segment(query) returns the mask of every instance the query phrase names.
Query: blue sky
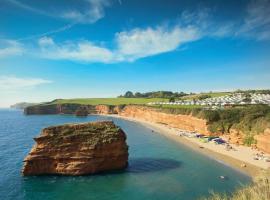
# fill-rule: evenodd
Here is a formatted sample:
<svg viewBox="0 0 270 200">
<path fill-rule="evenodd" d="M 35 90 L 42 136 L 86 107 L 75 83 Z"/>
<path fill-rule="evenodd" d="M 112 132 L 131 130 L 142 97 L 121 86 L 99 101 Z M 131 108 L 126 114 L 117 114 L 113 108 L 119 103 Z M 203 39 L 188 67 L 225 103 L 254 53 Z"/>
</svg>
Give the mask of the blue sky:
<svg viewBox="0 0 270 200">
<path fill-rule="evenodd" d="M 270 0 L 240 0 L 236 1 L 206 0 L 148 0 L 144 1 L 132 0 L 72 0 L 68 1 L 1 0 L 0 8 L 0 107 L 5 107 L 20 101 L 37 102 L 52 100 L 56 98 L 97 97 L 113 97 L 121 94 L 128 90 L 144 92 L 148 91 L 163 90 L 193 92 L 244 89 L 255 89 L 270 88 L 270 62 L 269 58 L 270 46 Z"/>
</svg>

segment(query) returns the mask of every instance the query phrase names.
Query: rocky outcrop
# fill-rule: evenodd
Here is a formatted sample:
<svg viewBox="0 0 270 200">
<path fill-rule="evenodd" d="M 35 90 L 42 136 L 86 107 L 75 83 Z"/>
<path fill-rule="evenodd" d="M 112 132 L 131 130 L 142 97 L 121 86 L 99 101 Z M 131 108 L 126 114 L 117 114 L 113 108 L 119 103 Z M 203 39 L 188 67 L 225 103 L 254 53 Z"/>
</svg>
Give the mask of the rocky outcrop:
<svg viewBox="0 0 270 200">
<path fill-rule="evenodd" d="M 92 174 L 112 170 L 122 169 L 126 167 L 128 162 L 128 147 L 126 143 L 126 136 L 124 132 L 111 121 L 104 121 L 100 122 L 95 122 L 79 124 L 65 124 L 67 125 L 54 126 L 43 129 L 41 135 L 35 138 L 36 143 L 24 161 L 24 166 L 22 172 L 24 176 L 31 175 L 53 174 L 70 175 L 81 175 Z"/>
<path fill-rule="evenodd" d="M 212 134 L 208 131 L 207 126 L 207 121 L 202 119 L 197 118 L 190 115 L 172 114 L 161 112 L 155 109 L 153 109 L 148 107 L 138 106 L 131 106 L 131 105 L 123 108 L 119 114 L 123 116 L 136 118 L 141 119 L 152 122 L 157 123 L 168 125 L 168 126 L 185 130 L 193 131 L 197 131 L 204 134 L 208 135 Z"/>
</svg>

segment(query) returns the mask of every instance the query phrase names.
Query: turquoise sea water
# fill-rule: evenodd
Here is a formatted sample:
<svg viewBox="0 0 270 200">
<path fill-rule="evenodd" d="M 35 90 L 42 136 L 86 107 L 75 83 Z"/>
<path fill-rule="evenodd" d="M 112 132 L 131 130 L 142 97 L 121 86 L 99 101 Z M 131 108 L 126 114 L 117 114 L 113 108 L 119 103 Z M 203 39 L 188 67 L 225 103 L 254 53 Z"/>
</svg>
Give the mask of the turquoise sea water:
<svg viewBox="0 0 270 200">
<path fill-rule="evenodd" d="M 202 196 L 208 195 L 211 190 L 219 192 L 230 192 L 244 184 L 250 182 L 250 178 L 243 174 L 214 160 L 204 156 L 157 133 L 154 133 L 149 129 L 137 123 L 114 118 L 97 116 L 91 116 L 84 118 L 66 115 L 48 115 L 26 116 L 20 111 L 14 110 L 0 110 L 0 157 L 1 161 L 0 170 L 0 200 L 90 200 L 94 199 L 99 200 L 136 200 L 146 199 L 149 200 L 167 200 L 178 199 L 183 200 L 196 199 Z M 101 120 L 108 120 L 112 120 L 122 128 L 127 134 L 129 149 L 129 167 L 125 170 L 115 173 L 102 174 L 91 176 L 70 177 L 58 176 L 22 177 L 20 173 L 22 166 L 22 162 L 34 143 L 32 138 L 38 135 L 42 128 L 52 125 L 74 122 L 83 122 Z M 218 178 L 221 175 L 226 175 L 229 180 L 222 180 Z"/>
</svg>

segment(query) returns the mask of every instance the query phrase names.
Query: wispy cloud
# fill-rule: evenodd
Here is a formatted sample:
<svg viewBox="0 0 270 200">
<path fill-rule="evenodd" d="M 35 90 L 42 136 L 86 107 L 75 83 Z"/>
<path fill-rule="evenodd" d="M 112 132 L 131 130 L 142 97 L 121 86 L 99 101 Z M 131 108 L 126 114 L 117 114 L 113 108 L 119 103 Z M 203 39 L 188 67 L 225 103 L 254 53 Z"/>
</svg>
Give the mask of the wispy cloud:
<svg viewBox="0 0 270 200">
<path fill-rule="evenodd" d="M 76 2 L 79 6 L 67 9 L 67 8 L 63 10 L 59 11 L 59 9 L 56 14 L 56 12 L 52 10 L 47 11 L 43 10 L 22 2 L 18 0 L 6 0 L 9 2 L 18 7 L 37 14 L 55 18 L 58 18 L 67 20 L 73 23 L 83 23 L 88 24 L 88 23 L 92 24 L 101 19 L 105 16 L 105 10 L 104 12 L 105 7 L 109 6 L 110 4 L 110 0 L 83 0 L 79 2 Z"/>
<path fill-rule="evenodd" d="M 68 24 L 52 30 L 47 31 L 47 32 L 36 34 L 21 38 L 17 39 L 17 41 L 20 41 L 34 39 L 40 37 L 49 36 L 53 34 L 62 32 L 67 30 L 71 28 L 77 24 L 92 24 L 103 18 L 105 15 L 105 7 L 111 6 L 110 5 L 110 1 L 112 0 L 83 0 L 78 3 L 78 5 L 80 4 L 84 4 L 75 8 L 61 10 L 56 13 L 52 10 L 53 11 L 45 11 L 32 6 L 25 3 L 23 3 L 18 0 L 6 0 L 9 2 L 18 7 L 31 12 L 41 15 L 47 16 L 49 17 L 61 19 L 69 22 Z"/>
<path fill-rule="evenodd" d="M 71 28 L 77 24 L 75 23 L 70 23 L 72 24 L 68 24 L 59 28 L 48 31 L 43 33 L 31 35 L 26 37 L 20 38 L 15 41 L 19 41 L 17 42 L 21 41 L 30 40 L 42 37 L 53 35 L 53 34 L 62 32 L 67 30 Z"/>
<path fill-rule="evenodd" d="M 218 15 L 217 10 L 209 8 L 201 8 L 198 10 L 192 12 L 188 11 L 184 11 L 181 16 L 179 22 L 180 23 L 192 25 L 198 29 L 204 37 L 218 37 L 222 38 L 226 37 L 237 38 L 249 39 L 262 40 L 270 40 L 270 0 L 251 0 L 247 2 L 246 6 L 244 9 L 243 15 L 242 17 L 223 20 L 216 20 L 215 15 Z"/>
<path fill-rule="evenodd" d="M 0 40 L 0 58 L 4 58 L 6 57 L 22 55 L 23 53 L 23 49 L 22 45 L 18 42 L 13 40 Z"/>
<path fill-rule="evenodd" d="M 44 84 L 52 83 L 52 81 L 39 78 L 21 78 L 13 76 L 0 76 L 0 92 L 4 92 L 7 91 L 7 92 L 19 90 L 23 89 L 32 88 L 39 85 Z"/>
<path fill-rule="evenodd" d="M 21 2 L 17 0 L 6 0 L 9 2 L 18 7 L 26 10 L 32 12 L 42 15 L 48 16 L 51 17 L 55 17 L 55 15 L 51 14 L 53 13 L 47 12 L 42 10 L 31 6 L 27 4 Z"/>
<path fill-rule="evenodd" d="M 251 1 L 248 5 L 246 11 L 246 16 L 244 19 L 243 25 L 240 27 L 236 34 L 241 36 L 241 35 L 253 38 L 260 40 L 269 40 L 270 38 L 270 1 L 268 0 L 251 0 Z"/>
<path fill-rule="evenodd" d="M 176 27 L 169 29 L 163 27 L 140 29 L 135 29 L 118 33 L 115 36 L 116 47 L 112 49 L 97 45 L 89 41 L 85 40 L 77 42 L 68 41 L 61 45 L 55 43 L 52 38 L 44 37 L 39 40 L 39 45 L 41 49 L 41 56 L 52 59 L 62 59 L 86 62 L 99 62 L 110 63 L 126 61 L 133 61 L 141 58 L 172 51 L 178 48 L 179 46 L 188 42 L 194 41 L 200 38 L 200 34 L 196 28 L 190 26 L 184 28 Z"/>
</svg>

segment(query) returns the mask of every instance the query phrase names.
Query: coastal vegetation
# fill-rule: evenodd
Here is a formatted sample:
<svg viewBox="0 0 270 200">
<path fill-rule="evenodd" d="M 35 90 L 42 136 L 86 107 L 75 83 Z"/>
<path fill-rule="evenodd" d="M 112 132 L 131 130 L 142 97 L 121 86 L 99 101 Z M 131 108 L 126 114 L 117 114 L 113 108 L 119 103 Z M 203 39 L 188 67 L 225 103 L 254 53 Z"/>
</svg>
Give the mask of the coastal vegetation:
<svg viewBox="0 0 270 200">
<path fill-rule="evenodd" d="M 230 194 L 224 194 L 212 193 L 212 195 L 210 197 L 201 199 L 202 200 L 269 200 L 270 198 L 270 178 L 269 174 L 265 173 L 265 174 L 257 178 L 256 179 L 252 184 L 246 187 L 239 189 L 234 192 Z"/>
<path fill-rule="evenodd" d="M 236 129 L 241 131 L 245 134 L 244 143 L 248 146 L 256 142 L 253 137 L 254 135 L 262 133 L 265 129 L 270 127 L 270 107 L 266 105 L 255 105 L 236 107 L 229 108 L 225 109 L 215 110 L 207 110 L 201 107 L 195 105 L 191 106 L 182 106 L 182 107 L 170 105 L 164 105 L 160 106 L 154 106 L 158 111 L 173 114 L 179 114 L 190 115 L 207 120 L 208 126 L 209 131 L 213 133 L 229 133 L 231 129 Z"/>
</svg>

